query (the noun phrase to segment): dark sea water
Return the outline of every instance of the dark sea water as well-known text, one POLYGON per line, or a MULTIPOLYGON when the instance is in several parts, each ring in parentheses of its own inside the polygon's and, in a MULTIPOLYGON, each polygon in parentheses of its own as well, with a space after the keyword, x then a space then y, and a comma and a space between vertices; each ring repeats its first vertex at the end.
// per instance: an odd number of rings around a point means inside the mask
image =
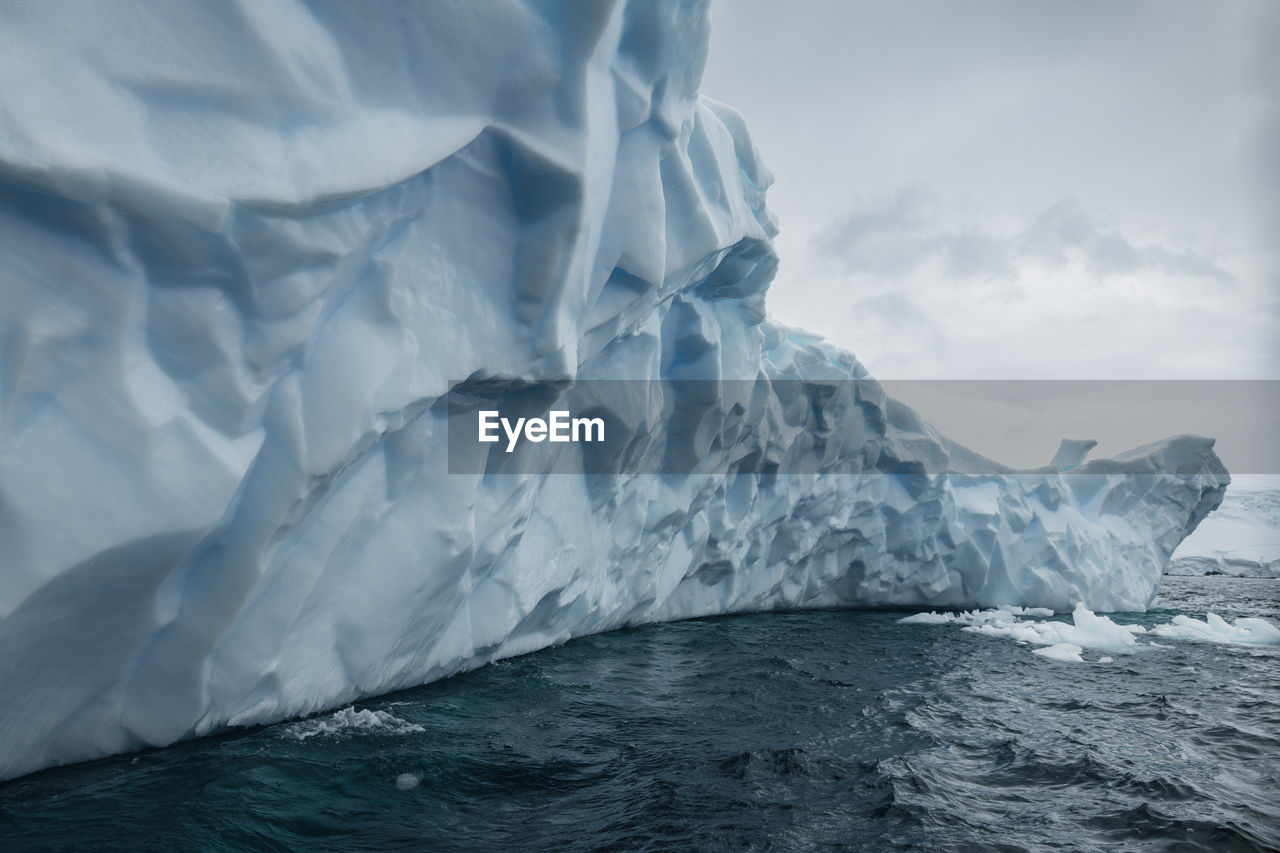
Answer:
MULTIPOLYGON (((1169 641, 1108 663, 1052 661, 1008 640, 969 634, 953 626, 902 625, 900 612, 820 612, 729 617, 642 628, 589 638, 314 718, 36 774, 0 785, 0 850, 739 850, 1280 850, 1280 649, 1169 641)), ((1280 623, 1280 580, 1166 578, 1156 612, 1114 618, 1151 626, 1176 614, 1261 617, 1280 623)))

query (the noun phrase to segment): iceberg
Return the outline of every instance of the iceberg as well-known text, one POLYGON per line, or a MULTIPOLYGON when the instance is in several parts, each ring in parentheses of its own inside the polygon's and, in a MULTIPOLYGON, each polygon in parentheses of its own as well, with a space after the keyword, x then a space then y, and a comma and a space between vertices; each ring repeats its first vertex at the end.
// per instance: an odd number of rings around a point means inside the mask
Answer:
POLYGON ((1018 473, 956 445, 883 391, 852 355, 769 319, 763 299, 778 264, 766 196, 771 180, 738 113, 698 93, 710 22, 702 2, 387 4, 141 0, 128 6, 69 0, 0 9, 0 405, 0 777, 329 709, 587 634, 660 620, 788 608, 883 606, 1141 609, 1149 605, 1171 552, 1220 501, 1228 479, 1207 438, 1179 436, 1112 458, 1018 473), (546 402, 596 380, 651 396, 638 410, 616 403, 608 454, 588 473, 582 447, 541 444, 509 457, 496 445, 454 472, 448 439, 451 395, 473 395, 500 407, 533 397, 546 402))
POLYGON ((1273 488, 1238 488, 1233 484, 1225 495, 1220 507, 1176 549, 1166 569, 1168 575, 1196 575, 1217 574, 1241 577, 1280 578, 1280 490, 1273 488))

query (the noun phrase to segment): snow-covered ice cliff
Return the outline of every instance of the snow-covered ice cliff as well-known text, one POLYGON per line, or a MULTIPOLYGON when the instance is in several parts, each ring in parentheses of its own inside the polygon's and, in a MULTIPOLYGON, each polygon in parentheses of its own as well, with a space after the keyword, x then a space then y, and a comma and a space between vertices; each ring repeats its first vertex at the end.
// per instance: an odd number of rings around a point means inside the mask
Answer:
POLYGON ((625 625, 731 611, 847 605, 1146 607, 1172 550, 1219 501, 1227 478, 1207 439, 1182 437, 1060 473, 1016 474, 948 442, 909 409, 888 399, 852 356, 766 319, 763 297, 777 264, 765 194, 771 180, 736 112, 697 94, 710 25, 703 2, 310 3, 306 2, 54 2, 0 6, 0 583, 0 776, 329 708, 584 634, 625 625), (586 379, 641 379, 666 419, 618 419, 627 451, 590 476, 543 475, 575 464, 573 444, 532 456, 514 470, 497 449, 470 473, 449 473, 446 438, 449 382, 495 403, 533 389, 548 399, 586 379), (685 394, 683 380, 734 380, 732 393, 685 394), (688 462, 677 474, 636 473, 656 454, 688 462))

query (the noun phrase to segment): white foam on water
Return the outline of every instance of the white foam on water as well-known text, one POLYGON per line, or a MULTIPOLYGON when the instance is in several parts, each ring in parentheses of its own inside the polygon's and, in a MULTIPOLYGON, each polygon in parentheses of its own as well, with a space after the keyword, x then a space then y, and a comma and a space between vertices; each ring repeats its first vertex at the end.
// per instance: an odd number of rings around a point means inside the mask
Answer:
POLYGON ((421 775, 410 773, 400 773, 395 780, 395 785, 398 790, 405 791, 418 787, 421 781, 421 775))
POLYGON ((319 736, 331 736, 364 733, 387 735, 399 735, 424 732, 422 726, 398 718, 386 711, 366 709, 357 710, 350 706, 327 716, 308 719, 284 726, 280 732, 282 736, 300 741, 319 736))

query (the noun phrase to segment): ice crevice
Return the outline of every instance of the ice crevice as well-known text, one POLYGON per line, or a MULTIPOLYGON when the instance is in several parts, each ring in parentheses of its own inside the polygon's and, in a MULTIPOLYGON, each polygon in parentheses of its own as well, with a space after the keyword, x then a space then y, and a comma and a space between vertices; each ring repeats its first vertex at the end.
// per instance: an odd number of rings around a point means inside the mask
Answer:
MULTIPOLYGON (((854 356, 769 318, 764 298, 778 264, 766 194, 772 180, 738 113, 698 93, 710 30, 706 3, 651 0, 592 3, 586 20, 538 3, 390 6, 255 4, 251 14, 193 0, 140 0, 125 17, 96 2, 0 8, 0 74, 11 80, 0 141, 0 684, 0 778, 215 731, 316 713, 597 631, 692 616, 809 607, 1043 608, 1146 609, 1173 550, 1221 500, 1228 478, 1207 437, 1172 437, 1105 461, 1070 447, 1058 465, 1021 473, 959 446, 885 393, 854 356), (585 474, 582 454, 484 455, 453 471, 448 443, 450 383, 498 408, 622 379, 607 403, 619 437, 585 474)), ((331 728, 395 724, 338 711, 331 728)))

